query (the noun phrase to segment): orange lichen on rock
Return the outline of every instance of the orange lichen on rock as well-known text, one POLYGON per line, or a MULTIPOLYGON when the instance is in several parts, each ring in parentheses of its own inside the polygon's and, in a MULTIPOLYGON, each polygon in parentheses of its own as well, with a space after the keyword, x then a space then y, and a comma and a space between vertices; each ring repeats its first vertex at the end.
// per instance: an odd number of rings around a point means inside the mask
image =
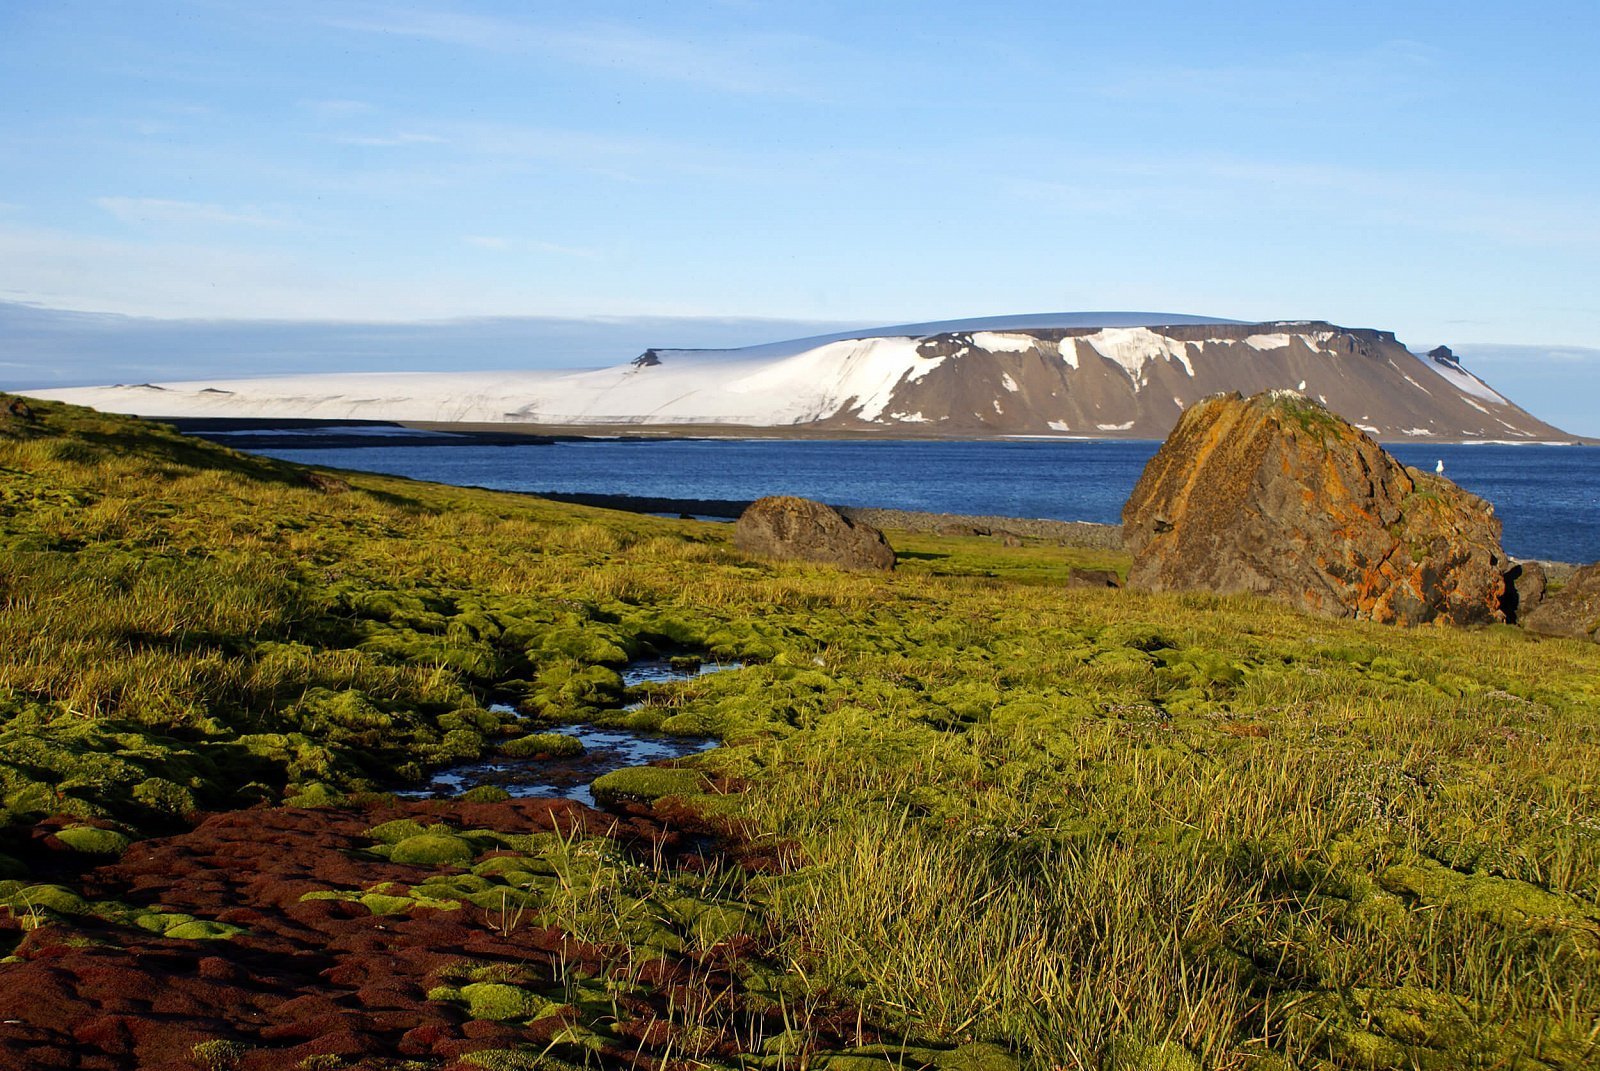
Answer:
POLYGON ((1444 479, 1403 466, 1360 430, 1295 392, 1273 391, 1245 399, 1236 393, 1214 396, 1189 409, 1147 467, 1123 511, 1124 540, 1134 556, 1128 587, 1148 591, 1202 590, 1223 594, 1254 593, 1286 601, 1318 614, 1405 624, 1436 622, 1466 625, 1502 621, 1506 560, 1500 546, 1500 523, 1489 504, 1444 479))

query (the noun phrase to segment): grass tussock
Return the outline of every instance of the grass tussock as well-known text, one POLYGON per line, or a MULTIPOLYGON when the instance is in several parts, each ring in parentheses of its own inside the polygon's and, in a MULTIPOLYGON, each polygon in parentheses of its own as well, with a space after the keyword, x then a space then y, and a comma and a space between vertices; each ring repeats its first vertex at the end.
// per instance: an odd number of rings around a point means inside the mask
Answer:
MULTIPOLYGON (((1033 543, 1009 549, 984 539, 890 534, 906 555, 896 574, 870 577, 743 558, 716 525, 636 517, 519 497, 346 473, 347 493, 313 487, 300 469, 183 438, 159 426, 40 403, 38 422, 0 426, 0 819, 0 866, 15 869, 32 822, 63 812, 139 835, 170 826, 187 810, 390 788, 434 765, 509 749, 529 726, 489 702, 509 697, 533 723, 597 721, 721 739, 674 788, 798 861, 783 873, 736 880, 740 921, 767 949, 760 984, 785 1011, 845 1006, 865 1028, 941 1052, 991 1041, 1036 1068, 1578 1068, 1600 1061, 1600 649, 1506 629, 1408 631, 1307 618, 1255 600, 1065 589, 1071 566, 1122 567, 1116 556, 1033 543), (677 653, 743 661, 744 670, 626 694, 616 671, 631 659, 677 653)), ((588 942, 641 949, 654 911, 685 877, 629 866, 594 845, 561 842, 538 917, 588 942)), ((738 1025, 769 1058, 775 1050, 759 1015, 738 1025)), ((646 962, 618 952, 617 974, 636 984, 646 962)), ((511 899, 491 904, 503 929, 523 923, 511 899)), ((672 1022, 689 1037, 699 1014, 685 1004, 672 1022)))

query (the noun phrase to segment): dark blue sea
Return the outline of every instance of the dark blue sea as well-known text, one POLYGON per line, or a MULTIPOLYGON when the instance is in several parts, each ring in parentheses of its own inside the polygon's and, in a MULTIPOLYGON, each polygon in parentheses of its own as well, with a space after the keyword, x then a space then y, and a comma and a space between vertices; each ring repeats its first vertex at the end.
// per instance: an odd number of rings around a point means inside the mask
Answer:
MULTIPOLYGON (((967 514, 1117 523, 1121 507, 1159 443, 1152 441, 1003 440, 999 441, 591 440, 545 444, 433 446, 404 433, 384 436, 384 446, 286 449, 280 436, 264 454, 310 464, 389 473, 433 481, 529 492, 553 491, 691 499, 747 500, 770 494, 795 494, 837 504, 967 514)), ((1402 461, 1432 471, 1442 459, 1447 477, 1493 503, 1504 524, 1504 548, 1516 557, 1578 562, 1600 561, 1600 448, 1580 446, 1423 445, 1389 446, 1402 461)), ((218 437, 249 450, 251 434, 218 437)))

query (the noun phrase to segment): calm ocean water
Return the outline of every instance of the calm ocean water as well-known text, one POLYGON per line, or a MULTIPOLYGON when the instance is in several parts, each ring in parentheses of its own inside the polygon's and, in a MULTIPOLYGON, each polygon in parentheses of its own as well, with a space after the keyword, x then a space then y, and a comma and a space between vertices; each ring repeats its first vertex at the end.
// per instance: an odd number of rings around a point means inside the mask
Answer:
MULTIPOLYGON (((952 513, 1113 522, 1157 443, 1153 441, 793 441, 769 440, 590 441, 537 445, 435 447, 405 444, 405 436, 393 436, 382 447, 285 449, 280 438, 264 454, 305 463, 383 472, 433 481, 508 490, 574 492, 681 498, 744 500, 771 494, 796 494, 838 504, 952 513)), ((1388 448, 1403 461, 1430 470, 1443 459, 1447 477, 1493 503, 1504 524, 1504 546, 1513 556, 1580 562, 1600 561, 1600 447, 1407 445, 1388 448)), ((250 435, 226 436, 227 440, 248 450, 250 435)))

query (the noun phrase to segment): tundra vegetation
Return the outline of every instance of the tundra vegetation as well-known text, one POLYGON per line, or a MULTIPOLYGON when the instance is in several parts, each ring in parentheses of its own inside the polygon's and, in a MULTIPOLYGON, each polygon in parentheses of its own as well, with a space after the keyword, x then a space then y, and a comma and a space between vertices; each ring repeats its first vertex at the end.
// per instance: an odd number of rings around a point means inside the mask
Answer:
MULTIPOLYGON (((0 902, 0 983, 25 965, 46 930, 83 942, 244 941, 251 928, 148 901, 105 899, 86 875, 188 829, 198 812, 305 807, 350 834, 346 856, 417 879, 319 886, 302 898, 394 920, 463 914, 501 943, 537 931, 591 951, 477 959, 467 950, 429 976, 427 1001, 462 1023, 497 1024, 462 1066, 877 1068, 1581 1068, 1600 1062, 1600 647, 1498 627, 1405 629, 1311 618, 1261 600, 1064 587, 1072 567, 1124 569, 1119 556, 1026 541, 893 533, 900 567, 872 576, 739 555, 724 528, 356 473, 311 482, 303 469, 179 436, 164 426, 40 402, 32 419, 0 422, 0 902), (418 817, 385 794, 441 765, 499 753, 552 762, 570 747, 549 736, 578 721, 717 737, 722 746, 675 765, 606 774, 595 795, 621 816, 698 816, 726 851, 654 853, 593 818, 537 828, 418 817), (674 655, 740 660, 740 670, 627 690, 617 670, 633 659, 674 655)), ((259 1040, 222 1036, 193 1045, 194 1067, 257 1066, 259 1040)), ((445 1067, 449 1060, 390 1057, 308 1057, 301 1067, 445 1067)), ((497 814, 481 791, 471 815, 497 814)))

